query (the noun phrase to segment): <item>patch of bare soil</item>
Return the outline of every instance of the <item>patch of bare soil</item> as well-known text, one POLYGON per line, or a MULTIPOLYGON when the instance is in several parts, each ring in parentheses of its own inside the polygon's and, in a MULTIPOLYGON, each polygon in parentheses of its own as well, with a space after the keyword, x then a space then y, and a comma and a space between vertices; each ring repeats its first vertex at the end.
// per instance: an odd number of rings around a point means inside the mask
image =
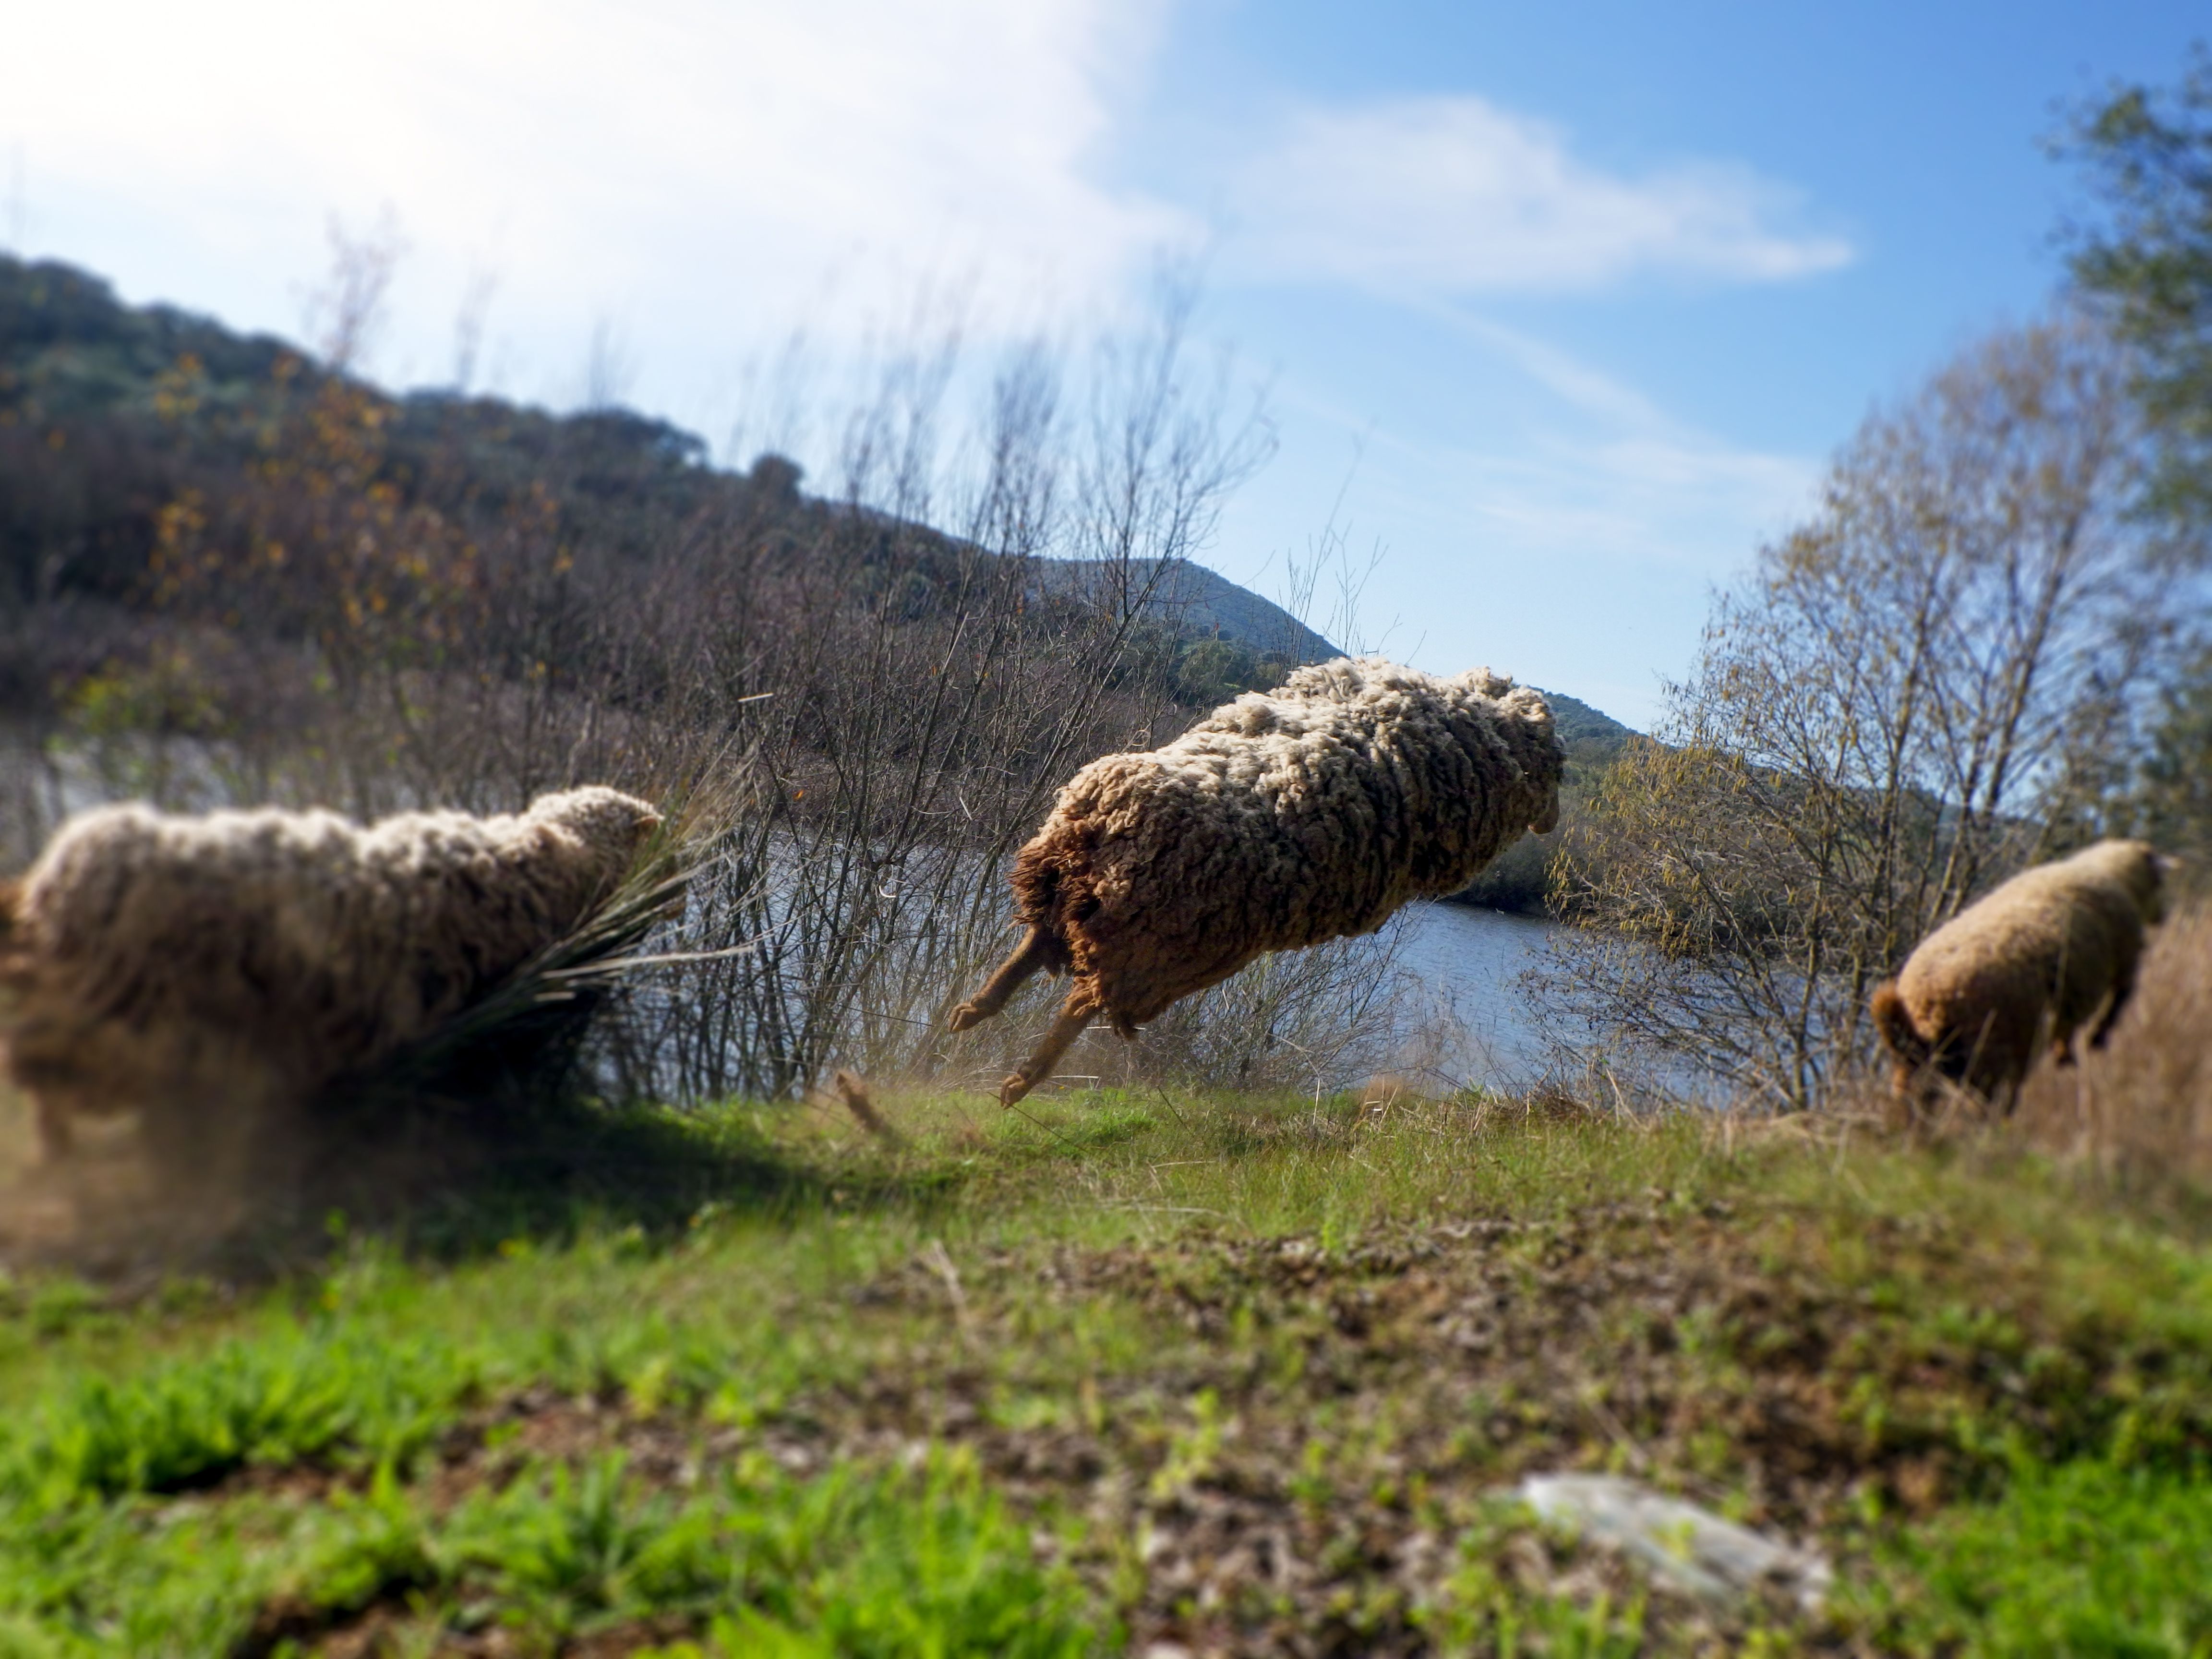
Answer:
MULTIPOLYGON (((1072 1562, 1127 1620, 1133 1653, 1310 1656, 1427 1652, 1434 1635, 1422 1616, 1460 1567, 1458 1540, 1476 1527, 1492 1580, 1531 1592, 1609 1596, 1618 1608, 1643 1593, 1625 1565, 1498 1517, 1493 1498, 1529 1471, 1603 1468, 1627 1473, 1786 1536, 1844 1539, 1865 1506, 1920 1514, 1985 1474, 1998 1427, 2052 1455, 2094 1429, 2111 1376, 2146 1358, 2118 1352, 2096 1329, 2054 1327, 1941 1219, 1877 1224, 1860 1241, 1873 1261, 1975 1290, 2011 1335, 1948 1338, 1896 1307, 1879 1280, 1851 1285, 1823 1273, 1816 1223, 1776 1215, 1748 1226, 1721 1207, 1686 1215, 1656 1194, 1652 1206, 1600 1208, 1540 1224, 1468 1219, 1396 1227, 1336 1251, 1308 1237, 1257 1239, 1203 1231, 1162 1246, 945 1257, 939 1247, 858 1290, 856 1303, 924 1315, 904 1362, 798 1400, 745 1431, 629 1413, 615 1402, 522 1396, 452 1436, 430 1480, 443 1502, 509 1477, 531 1456, 575 1458, 620 1446, 641 1479, 680 1486, 740 1452, 763 1451, 800 1474, 844 1459, 891 1466, 945 1443, 969 1447, 998 1487, 1036 1520, 1041 1553, 1080 1535, 1072 1562), (1037 1298, 1132 1302, 1155 1316, 1161 1337, 1146 1364, 1117 1374, 1071 1379, 1025 1335, 1037 1298)), ((1727 1612, 1659 1595, 1646 1607, 1646 1635, 1692 1650, 1734 1644, 1756 1622, 1790 1625, 1816 1647, 1850 1642, 1780 1605, 1727 1612)), ((331 1632, 323 1651, 354 1653, 354 1632, 331 1632)))

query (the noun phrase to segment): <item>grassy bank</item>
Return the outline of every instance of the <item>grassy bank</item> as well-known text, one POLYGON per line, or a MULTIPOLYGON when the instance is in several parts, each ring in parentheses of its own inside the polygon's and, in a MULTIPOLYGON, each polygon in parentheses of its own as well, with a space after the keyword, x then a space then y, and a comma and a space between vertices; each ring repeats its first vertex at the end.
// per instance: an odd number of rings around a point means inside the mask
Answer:
POLYGON ((1684 1119, 1647 1127, 1495 1101, 1432 1104, 1195 1097, 1158 1093, 1040 1100, 1027 1116, 945 1098, 882 1101, 907 1139, 885 1147, 827 1108, 753 1109, 598 1127, 601 1179, 586 1205, 526 1170, 488 1175, 474 1210, 509 1218, 503 1237, 425 1214, 247 1291, 179 1282, 119 1301, 59 1277, 16 1281, 0 1312, 0 1653, 966 1653, 1674 1651, 1756 1644, 1776 1650, 2197 1653, 2212 1642, 2212 1489, 2196 1484, 2212 1437, 2212 1247, 2187 1212, 2144 1216, 2037 1164, 1984 1152, 1904 1152, 1844 1133, 1684 1119), (1829 1553, 1838 1585, 1817 1615, 1781 1600, 1720 1608, 1654 1589, 1633 1566, 1545 1529, 1500 1493, 1532 1471, 1617 1470, 1829 1553))

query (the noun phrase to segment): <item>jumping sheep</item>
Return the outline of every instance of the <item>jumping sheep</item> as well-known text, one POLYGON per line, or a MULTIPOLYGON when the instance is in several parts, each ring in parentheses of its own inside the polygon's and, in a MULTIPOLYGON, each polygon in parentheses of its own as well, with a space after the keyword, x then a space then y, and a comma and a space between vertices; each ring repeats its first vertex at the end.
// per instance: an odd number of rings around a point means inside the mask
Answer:
POLYGON ((2073 1034, 2100 1010, 2089 1045, 2101 1048, 2133 990, 2147 927, 2164 916, 2162 861, 2146 842, 2111 840, 2014 877, 1920 942, 1897 977, 1875 988, 1870 1008, 1877 1030, 1895 1060, 1897 1099, 1910 1110, 1925 1107, 1938 1078, 1950 1080, 2009 1110, 2039 1050, 2048 1042, 2060 1064, 2071 1064, 2073 1034))
POLYGON ((1036 972, 1072 973, 1073 983, 1056 1024, 1000 1091, 1010 1104, 1041 1082, 1088 1024, 1103 1019, 1126 1039, 1176 1000, 1229 977, 1261 955, 1374 931, 1409 899, 1456 891, 1523 830, 1553 828, 1564 757, 1542 696, 1481 668, 1445 679, 1368 657, 1298 668, 1275 693, 1245 693, 1158 750, 1105 756, 1084 767, 1061 791, 1042 830, 1018 854, 1012 880, 1024 941, 981 990, 951 1014, 951 1030, 963 1031, 998 1012, 1036 972))
POLYGON ((41 1131, 51 1152, 66 1149, 70 1113, 238 1094, 299 1099, 427 1036, 569 930, 620 883, 660 817, 648 804, 605 787, 544 795, 520 814, 483 817, 447 811, 404 813, 362 828, 329 811, 231 811, 174 817, 135 804, 89 811, 64 826, 21 882, 0 889, 0 988, 8 993, 3 1045, 8 1071, 39 1102, 41 1131))

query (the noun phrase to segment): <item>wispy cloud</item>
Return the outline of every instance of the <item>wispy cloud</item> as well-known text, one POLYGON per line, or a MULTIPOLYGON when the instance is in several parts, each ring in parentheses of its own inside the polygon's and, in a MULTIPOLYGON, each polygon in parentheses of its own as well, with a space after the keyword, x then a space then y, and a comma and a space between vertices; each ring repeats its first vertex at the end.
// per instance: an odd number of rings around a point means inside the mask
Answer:
POLYGON ((1286 450, 1273 489, 1233 506, 1217 563, 1230 576, 1267 592, 1282 549, 1305 550, 1342 486, 1347 458, 1360 457, 1338 513, 1358 547, 1378 540, 1389 552, 1368 583, 1361 610, 1372 624, 1401 621, 1390 643, 1421 666, 1450 672, 1480 661, 1584 698, 1640 727, 1659 717, 1661 678, 1680 674, 1695 652, 1711 586, 1742 567, 1759 544, 1784 532, 1813 505, 1822 467, 1817 458, 1737 441, 1675 417, 1633 388, 1559 348, 1439 301, 1419 308, 1440 325, 1430 338, 1455 378, 1480 372, 1492 386, 1493 418, 1443 424, 1395 410, 1381 414, 1293 374, 1282 386, 1286 450))
POLYGON ((106 267, 132 284, 281 325, 266 289, 241 308, 237 291, 269 269, 295 286, 319 268, 328 214, 364 223, 391 204, 413 250, 395 293, 421 315, 395 331, 394 354, 429 355, 475 264, 500 269, 491 325, 541 359, 556 339, 568 356, 601 315, 621 321, 657 392, 678 356, 696 362, 799 320, 893 326, 919 286, 950 283, 995 322, 1020 325, 1121 293, 1161 243, 1188 237, 1194 222, 1170 204, 1103 183, 1098 153, 1110 140, 1121 85, 1152 58, 1165 17, 1162 0, 392 0, 368 9, 251 0, 124 0, 119 4, 21 7, 0 58, 0 144, 22 144, 37 243, 106 267), (227 291, 177 295, 177 279, 212 274, 227 291))
POLYGON ((1783 281, 1841 266, 1853 256, 1847 240, 1796 225, 1803 214, 1796 193, 1735 164, 1680 162, 1628 177, 1577 160, 1561 131, 1473 95, 1402 97, 1345 107, 1308 106, 1290 116, 1275 139, 1241 167, 1229 195, 1249 276, 1344 282, 1413 296, 1593 289, 1638 274, 1666 273, 1736 282, 1783 281))
MULTIPOLYGON (((114 4, 24 7, 0 56, 0 143, 21 144, 37 243, 120 275, 128 288, 209 306, 259 327, 295 323, 300 287, 321 266, 325 217, 395 209, 410 246, 386 372, 436 379, 450 362, 449 319, 471 283, 495 267, 492 356, 574 360, 597 319, 619 322, 641 362, 640 396, 683 406, 694 380, 792 325, 897 327, 918 289, 957 290, 975 315, 1011 331, 1113 303, 1161 246, 1194 240, 1199 217, 1158 194, 1114 183, 1111 163, 1136 84, 1164 47, 1175 0, 392 0, 368 10, 262 0, 115 0, 114 4)), ((1470 95, 1307 106, 1275 123, 1221 197, 1238 227, 1224 252, 1230 272, 1348 283, 1419 302, 1510 290, 1589 288, 1652 270, 1768 281, 1828 268, 1850 257, 1841 239, 1801 229, 1791 193, 1735 167, 1692 165, 1620 176, 1578 160, 1559 131, 1470 95)))

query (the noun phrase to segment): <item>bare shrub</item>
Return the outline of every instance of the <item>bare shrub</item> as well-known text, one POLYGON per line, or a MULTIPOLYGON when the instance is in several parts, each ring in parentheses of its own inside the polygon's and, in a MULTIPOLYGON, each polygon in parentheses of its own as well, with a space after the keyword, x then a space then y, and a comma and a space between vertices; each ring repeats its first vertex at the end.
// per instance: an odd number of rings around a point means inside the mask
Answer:
MULTIPOLYGON (((941 1030, 947 1001, 1003 953, 1006 866, 1072 771, 1102 751, 1157 746, 1188 722, 1192 692, 1172 629, 1174 574, 1212 537, 1223 501, 1273 447, 1264 409, 1192 345, 1190 289, 1170 276, 1152 321, 1079 355, 1026 344, 985 364, 950 329, 882 350, 863 391, 841 409, 819 377, 808 398, 808 429, 830 434, 824 483, 771 454, 743 477, 708 472, 685 434, 610 408, 559 421, 441 396, 396 403, 360 382, 289 357, 242 408, 234 472, 193 471, 166 503, 133 601, 149 629, 69 678, 54 730, 31 735, 52 774, 21 817, 128 793, 181 809, 244 803, 334 805, 363 818, 435 804, 497 812, 550 789, 602 781, 678 809, 702 836, 684 914, 654 944, 682 957, 745 943, 744 953, 649 969, 614 1000, 593 1036, 592 1064, 614 1097, 798 1094, 845 1065, 870 1078, 962 1076, 1005 1064, 992 1033, 952 1040, 941 1030), (529 427, 531 468, 487 476, 483 436, 490 418, 529 427)), ((1389 936, 1260 964, 1115 1055, 1127 1074, 1334 1086, 1394 1058, 1385 1036, 1407 1020, 1389 936)), ((331 334, 331 362, 353 362, 373 331, 380 265, 343 246, 331 304, 359 324, 331 334)))

